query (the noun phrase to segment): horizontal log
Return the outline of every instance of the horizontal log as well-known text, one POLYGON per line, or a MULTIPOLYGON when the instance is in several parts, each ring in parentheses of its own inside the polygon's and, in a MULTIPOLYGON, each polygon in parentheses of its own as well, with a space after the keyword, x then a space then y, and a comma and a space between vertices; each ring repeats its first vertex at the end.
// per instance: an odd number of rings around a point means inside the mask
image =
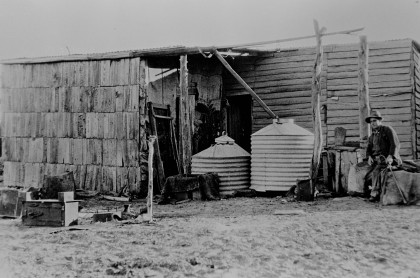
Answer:
MULTIPOLYGON (((240 76, 249 76, 260 75, 260 76, 276 74, 289 74, 300 73, 311 72, 313 68, 313 65, 307 65, 305 66, 288 68, 284 68, 270 69, 265 70, 259 69, 257 72, 254 66, 240 67, 235 68, 235 69, 240 76)), ((234 79, 229 76, 228 78, 234 79)))
MULTIPOLYGON (((402 68, 409 67, 410 65, 410 61, 408 60, 406 61, 389 62, 375 63, 369 63, 369 71, 376 69, 382 69, 399 68, 404 67, 402 68)), ((330 73, 345 72, 352 71, 356 71, 358 70, 358 66, 359 65, 356 64, 352 65, 338 65, 336 66, 328 65, 327 72, 330 73)))
MULTIPOLYGON (((373 95, 370 99, 371 104, 376 102, 377 106, 382 105, 387 105, 387 107, 410 107, 411 105, 411 94, 406 93, 400 94, 384 95, 386 96, 380 95, 373 95), (402 100, 405 103, 401 103, 402 100), (394 102, 397 104, 394 106, 394 102)), ((358 99, 357 95, 353 95, 349 96, 340 96, 337 98, 327 98, 327 104, 332 107, 335 105, 347 105, 345 104, 356 106, 358 103, 358 99)))
MULTIPOLYGON (((272 87, 282 86, 299 85, 304 85, 311 84, 312 80, 311 78, 299 79, 283 79, 278 76, 264 76, 266 77, 248 79, 244 79, 244 80, 249 86, 253 88, 272 87)), ((230 84, 229 88, 232 89, 238 89, 242 87, 237 81, 236 84, 230 84)), ((326 82, 325 78, 320 82, 326 83, 326 82)))
MULTIPOLYGON (((407 53, 410 53, 412 50, 412 48, 408 46, 404 46, 406 47, 400 47, 384 49, 369 49, 369 59, 370 61, 370 57, 378 56, 391 55, 407 53)), ((353 58, 358 59, 358 51, 356 48, 354 51, 350 51, 338 52, 340 51, 332 52, 327 52, 328 58, 329 59, 330 59, 353 58)))
MULTIPOLYGON (((395 104, 396 100, 395 102, 375 102, 373 106, 372 105, 372 109, 377 109, 382 110, 386 108, 391 109, 399 108, 403 108, 410 109, 411 105, 410 107, 411 102, 409 101, 401 101, 395 104)), ((336 104, 332 103, 328 103, 327 106, 328 112, 337 111, 354 110, 358 110, 358 103, 356 102, 354 103, 338 103, 336 104)))
MULTIPOLYGON (((312 78, 312 74, 310 71, 284 74, 264 71, 265 72, 256 72, 254 73, 250 72, 246 74, 240 74, 240 75, 245 81, 252 82, 257 82, 271 80, 295 80, 310 79, 312 78)), ((234 79, 226 79, 225 81, 225 85, 228 86, 232 84, 236 84, 238 82, 234 79)))
MULTIPOLYGON (((391 68, 389 69, 377 69, 369 70, 369 75, 370 77, 375 76, 381 76, 406 74, 410 74, 410 69, 408 68, 391 68)), ((355 71, 346 71, 344 72, 336 72, 338 73, 333 72, 329 72, 327 76, 328 76, 328 82, 335 79, 357 78, 359 72, 355 71)))
MULTIPOLYGON (((412 40, 408 39, 403 40, 384 41, 378 42, 372 42, 368 43, 368 46, 370 51, 382 49, 386 49, 399 48, 409 47, 411 48, 413 44, 412 40)), ((351 51, 355 51, 358 50, 359 45, 357 44, 348 44, 342 45, 336 44, 334 45, 328 45, 324 47, 324 52, 328 53, 329 52, 351 51)))
MULTIPOLYGON (((345 113, 348 111, 343 111, 344 116, 340 117, 335 115, 339 114, 337 110, 337 113, 330 113, 333 115, 328 115, 328 119, 327 121, 328 125, 336 125, 353 124, 357 122, 358 115, 352 115, 352 113, 345 113)), ((398 118, 392 119, 390 118, 394 116, 390 114, 391 115, 387 115, 383 122, 386 124, 392 121, 404 122, 406 123, 411 121, 411 114, 406 114, 398 115, 398 118)))
MULTIPOLYGON (((411 54, 412 53, 408 52, 407 53, 395 54, 388 55, 376 56, 369 57, 369 68, 371 64, 388 62, 403 61, 410 61, 411 59, 411 54)), ((358 65, 358 59, 346 58, 342 59, 334 59, 328 60, 328 67, 338 66, 345 65, 358 65)))
MULTIPOLYGON (((377 89, 381 88, 385 89, 403 87, 407 87, 411 86, 411 82, 410 80, 407 80, 403 81, 397 81, 385 82, 373 83, 369 83, 369 89, 377 89)), ((357 90, 358 86, 358 84, 354 84, 336 85, 331 85, 327 82, 327 90, 330 91, 352 90, 357 90)))
MULTIPOLYGON (((402 141, 399 139, 402 144, 404 143, 411 146, 411 140, 409 138, 411 135, 410 128, 404 127, 392 126, 392 127, 395 131, 396 132, 398 137, 401 136, 405 136, 403 137, 408 139, 410 140, 404 141, 402 141)), ((346 124, 341 126, 347 129, 346 130, 346 136, 358 136, 360 131, 358 130, 360 129, 354 129, 346 128, 346 124)), ((335 132, 334 129, 328 129, 328 136, 334 136, 335 132)), ((330 126, 331 125, 327 126, 330 127, 330 126)))
POLYGON ((306 48, 290 49, 285 49, 274 53, 274 57, 280 58, 283 57, 287 57, 305 55, 315 55, 316 53, 316 51, 314 47, 310 48, 306 48))
MULTIPOLYGON (((410 82, 411 78, 409 74, 393 74, 395 75, 375 76, 369 76, 369 81, 368 79, 369 84, 380 83, 384 82, 403 81, 410 82)), ((358 83, 358 78, 348 78, 344 79, 328 79, 327 84, 327 86, 333 86, 342 84, 343 85, 348 84, 352 84, 357 85, 358 83)))

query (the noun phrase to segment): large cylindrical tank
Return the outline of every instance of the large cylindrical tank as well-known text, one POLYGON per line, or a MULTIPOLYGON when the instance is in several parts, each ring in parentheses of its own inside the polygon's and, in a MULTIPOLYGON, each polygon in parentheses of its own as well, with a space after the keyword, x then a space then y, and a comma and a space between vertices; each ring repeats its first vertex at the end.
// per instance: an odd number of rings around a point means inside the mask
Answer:
POLYGON ((192 156, 192 165, 191 170, 192 174, 203 174, 211 172, 217 173, 220 179, 219 189, 221 195, 227 195, 232 194, 235 190, 244 189, 248 189, 250 185, 250 154, 246 151, 236 144, 234 140, 226 135, 224 135, 215 139, 215 144, 203 151, 192 156))
POLYGON ((273 124, 262 129, 251 135, 251 189, 262 192, 269 191, 285 191, 289 190, 291 186, 296 184, 296 181, 309 178, 309 171, 313 153, 314 137, 313 133, 295 124, 293 119, 281 119, 273 120, 273 124))

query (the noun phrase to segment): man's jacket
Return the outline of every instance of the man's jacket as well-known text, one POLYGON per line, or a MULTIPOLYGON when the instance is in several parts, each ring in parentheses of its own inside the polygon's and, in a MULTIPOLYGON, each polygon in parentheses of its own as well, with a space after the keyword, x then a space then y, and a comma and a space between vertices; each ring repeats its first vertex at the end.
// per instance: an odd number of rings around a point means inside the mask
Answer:
MULTIPOLYGON (((400 143, 396 133, 392 127, 388 126, 380 125, 376 131, 378 136, 378 140, 379 154, 376 152, 377 155, 381 155, 385 156, 385 158, 389 155, 393 156, 394 159, 400 159, 399 151, 400 149, 400 143)), ((368 158, 370 156, 374 157, 375 153, 374 140, 374 133, 372 133, 368 139, 367 154, 368 158)))

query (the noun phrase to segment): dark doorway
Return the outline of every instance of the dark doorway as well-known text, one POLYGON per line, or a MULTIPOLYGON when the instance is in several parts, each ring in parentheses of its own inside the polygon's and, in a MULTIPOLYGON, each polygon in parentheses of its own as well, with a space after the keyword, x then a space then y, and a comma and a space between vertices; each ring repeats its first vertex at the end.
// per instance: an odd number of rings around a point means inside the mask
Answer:
POLYGON ((249 95, 243 95, 239 96, 233 96, 228 98, 229 105, 228 114, 228 136, 234 139, 237 144, 249 152, 250 152, 250 143, 252 128, 252 97, 249 95))

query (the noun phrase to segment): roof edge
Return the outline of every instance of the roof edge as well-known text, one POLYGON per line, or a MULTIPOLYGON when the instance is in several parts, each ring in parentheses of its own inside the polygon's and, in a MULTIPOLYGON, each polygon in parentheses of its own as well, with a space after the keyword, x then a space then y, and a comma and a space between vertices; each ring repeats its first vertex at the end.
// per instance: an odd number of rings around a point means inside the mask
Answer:
MULTIPOLYGON (((222 48, 214 46, 206 47, 192 47, 179 46, 175 47, 157 48, 152 49, 136 50, 122 51, 91 54, 77 54, 62 56, 27 58, 20 58, 0 60, 0 64, 29 64, 52 63, 64 62, 85 61, 108 60, 115 60, 128 58, 145 57, 163 57, 185 55, 194 55, 213 51, 216 49, 223 52, 232 50, 229 48, 222 48)), ((275 50, 262 50, 243 48, 238 48, 233 50, 233 52, 246 53, 250 53, 250 55, 254 55, 265 54, 275 52, 275 50)))

